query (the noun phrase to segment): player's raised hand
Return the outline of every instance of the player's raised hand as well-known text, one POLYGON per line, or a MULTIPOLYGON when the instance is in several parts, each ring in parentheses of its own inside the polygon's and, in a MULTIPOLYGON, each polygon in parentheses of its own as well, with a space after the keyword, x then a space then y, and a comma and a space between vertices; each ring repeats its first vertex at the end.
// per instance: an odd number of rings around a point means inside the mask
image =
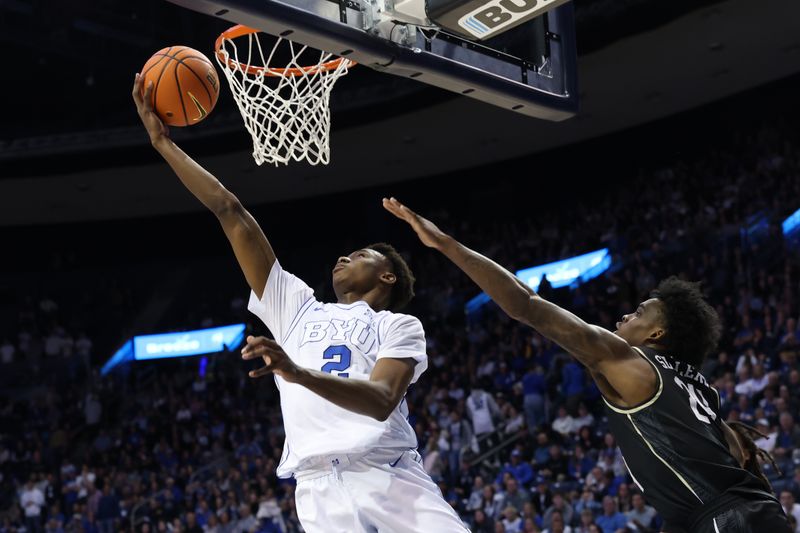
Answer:
POLYGON ((258 378, 271 373, 278 375, 290 382, 295 381, 298 368, 281 347, 278 343, 265 337, 260 337, 248 336, 246 339, 246 344, 242 351, 242 359, 247 360, 262 358, 265 364, 264 367, 249 372, 250 378, 258 378))
POLYGON ((419 215, 393 197, 388 199, 384 197, 383 202, 384 208, 398 218, 407 222, 417 234, 423 244, 429 247, 437 249, 441 249, 450 237, 439 229, 434 223, 419 215))
POLYGON ((151 80, 146 87, 143 87, 144 79, 138 72, 135 77, 132 93, 133 99, 136 105, 138 113, 150 137, 151 143, 154 143, 160 139, 169 137, 169 130, 154 111, 152 105, 152 99, 153 83, 151 80))

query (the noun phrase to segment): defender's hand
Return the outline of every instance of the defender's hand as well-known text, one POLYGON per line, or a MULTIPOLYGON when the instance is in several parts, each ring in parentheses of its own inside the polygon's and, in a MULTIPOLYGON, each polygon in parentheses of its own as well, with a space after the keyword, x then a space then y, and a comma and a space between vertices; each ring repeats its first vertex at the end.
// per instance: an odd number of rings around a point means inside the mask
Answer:
POLYGON ((450 237, 439 229, 434 223, 417 214, 394 198, 389 199, 383 198, 383 207, 398 218, 407 222, 417 234, 423 244, 429 247, 437 249, 441 249, 450 237))
POLYGON ((135 77, 132 93, 133 99, 136 105, 138 113, 150 137, 151 143, 155 143, 159 140, 169 137, 169 130, 154 111, 152 105, 152 99, 153 83, 151 80, 143 91, 144 79, 138 72, 135 77))
POLYGON ((246 340, 246 345, 242 350, 242 359, 247 360, 262 358, 265 363, 264 367, 249 372, 250 378, 257 378, 272 373, 282 377, 289 382, 296 382, 300 370, 288 356, 278 343, 265 337, 260 337, 248 336, 246 340))

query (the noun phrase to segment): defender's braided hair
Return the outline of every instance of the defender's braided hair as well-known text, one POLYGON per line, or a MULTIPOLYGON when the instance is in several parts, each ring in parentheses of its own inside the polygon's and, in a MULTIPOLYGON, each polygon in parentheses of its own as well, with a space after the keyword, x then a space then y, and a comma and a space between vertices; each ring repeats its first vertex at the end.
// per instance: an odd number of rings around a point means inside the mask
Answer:
POLYGON ((739 422, 731 421, 726 424, 736 433, 745 454, 742 467, 750 472, 761 480, 769 491, 772 492, 771 484, 762 470, 760 462, 769 462, 780 476, 781 472, 771 454, 759 447, 755 443, 755 439, 768 437, 764 433, 749 425, 739 422))

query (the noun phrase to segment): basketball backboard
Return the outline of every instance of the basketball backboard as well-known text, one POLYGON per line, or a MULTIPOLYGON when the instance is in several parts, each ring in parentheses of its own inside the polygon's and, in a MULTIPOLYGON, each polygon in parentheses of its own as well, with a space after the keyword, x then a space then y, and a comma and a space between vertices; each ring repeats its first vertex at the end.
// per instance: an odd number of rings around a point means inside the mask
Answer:
POLYGON ((381 72, 414 79, 529 116, 556 121, 564 120, 574 115, 578 107, 573 6, 569 3, 559 5, 565 0, 479 0, 168 0, 183 7, 250 27, 347 58, 381 72))

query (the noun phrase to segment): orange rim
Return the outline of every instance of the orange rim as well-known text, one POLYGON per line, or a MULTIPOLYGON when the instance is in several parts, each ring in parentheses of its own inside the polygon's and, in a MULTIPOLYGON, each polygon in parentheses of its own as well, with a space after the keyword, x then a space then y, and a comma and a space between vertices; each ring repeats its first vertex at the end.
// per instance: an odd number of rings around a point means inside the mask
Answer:
MULTIPOLYGON (((356 65, 355 61, 340 57, 320 64, 307 67, 287 68, 274 68, 246 65, 236 61, 229 57, 227 61, 228 66, 235 69, 244 71, 249 74, 256 75, 263 72, 264 76, 276 77, 293 76, 300 76, 321 70, 328 71, 337 69, 342 62, 347 62, 349 67, 356 65)), ((216 53, 221 62, 226 62, 225 55, 222 50, 222 45, 225 40, 230 40, 247 35, 258 33, 260 30, 242 25, 236 25, 220 34, 216 41, 215 46, 216 53)))

